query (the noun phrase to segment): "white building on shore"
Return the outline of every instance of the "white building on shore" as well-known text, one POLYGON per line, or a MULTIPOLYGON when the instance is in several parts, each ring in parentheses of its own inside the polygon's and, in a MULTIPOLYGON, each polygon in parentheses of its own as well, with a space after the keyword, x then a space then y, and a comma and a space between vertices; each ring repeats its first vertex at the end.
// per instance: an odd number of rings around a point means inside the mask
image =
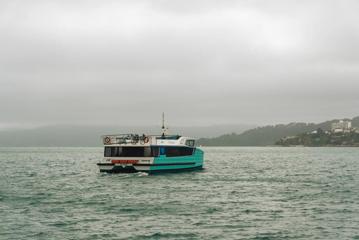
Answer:
POLYGON ((331 131, 335 133, 343 133, 350 132, 352 129, 352 122, 348 120, 340 120, 340 121, 332 123, 331 126, 331 131))

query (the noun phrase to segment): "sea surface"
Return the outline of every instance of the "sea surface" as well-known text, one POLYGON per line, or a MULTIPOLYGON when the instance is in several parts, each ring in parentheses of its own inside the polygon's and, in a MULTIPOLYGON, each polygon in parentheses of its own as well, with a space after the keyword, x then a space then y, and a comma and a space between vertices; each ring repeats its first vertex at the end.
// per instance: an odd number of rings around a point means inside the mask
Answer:
POLYGON ((339 240, 348 239, 359 239, 359 148, 306 148, 214 147, 205 149, 205 170, 185 173, 150 175, 144 173, 126 174, 100 174, 95 163, 103 156, 103 148, 0 148, 0 239, 147 239, 311 239, 339 240))

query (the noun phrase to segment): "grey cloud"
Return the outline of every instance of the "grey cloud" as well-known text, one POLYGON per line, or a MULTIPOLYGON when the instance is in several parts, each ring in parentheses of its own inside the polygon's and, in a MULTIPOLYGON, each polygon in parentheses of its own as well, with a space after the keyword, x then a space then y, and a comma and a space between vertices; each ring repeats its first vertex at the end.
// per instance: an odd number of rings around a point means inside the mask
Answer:
POLYGON ((166 110, 173 124, 179 125, 229 123, 248 123, 261 124, 288 121, 320 121, 335 117, 351 117, 358 114, 357 109, 359 98, 355 90, 359 88, 359 21, 357 1, 257 1, 44 1, 0 1, 0 125, 28 124, 95 123, 150 124, 157 123, 161 112, 166 110))

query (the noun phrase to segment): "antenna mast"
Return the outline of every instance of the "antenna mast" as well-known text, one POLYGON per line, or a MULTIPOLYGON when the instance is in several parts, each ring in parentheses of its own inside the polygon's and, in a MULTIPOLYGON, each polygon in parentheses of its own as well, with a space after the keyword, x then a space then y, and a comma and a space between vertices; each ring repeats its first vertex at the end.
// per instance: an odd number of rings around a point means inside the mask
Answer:
POLYGON ((164 136, 166 131, 165 124, 165 120, 164 111, 162 114, 162 136, 164 136))

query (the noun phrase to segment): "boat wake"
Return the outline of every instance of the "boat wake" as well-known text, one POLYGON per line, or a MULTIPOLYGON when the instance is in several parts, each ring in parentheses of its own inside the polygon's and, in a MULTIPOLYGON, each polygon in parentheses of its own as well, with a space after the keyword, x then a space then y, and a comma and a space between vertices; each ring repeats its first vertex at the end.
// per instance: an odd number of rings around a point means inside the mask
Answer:
POLYGON ((140 177, 144 177, 149 175, 149 173, 143 172, 134 173, 136 174, 136 175, 140 177))

